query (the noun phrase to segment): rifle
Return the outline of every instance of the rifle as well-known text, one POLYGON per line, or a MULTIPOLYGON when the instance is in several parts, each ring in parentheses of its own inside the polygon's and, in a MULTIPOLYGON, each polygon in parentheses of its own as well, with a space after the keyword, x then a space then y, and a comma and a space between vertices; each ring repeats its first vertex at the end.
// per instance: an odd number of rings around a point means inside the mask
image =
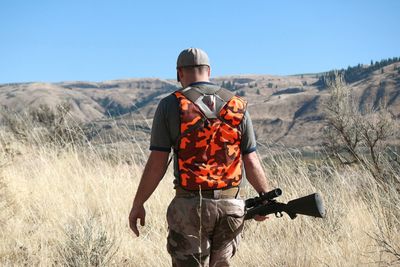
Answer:
POLYGON ((322 199, 320 195, 316 193, 289 201, 288 203, 281 203, 276 201, 275 198, 280 196, 282 194, 282 190, 278 188, 265 193, 261 193, 259 197, 251 198, 246 200, 245 203, 246 212, 245 216, 245 220, 252 219, 256 214, 264 216, 270 214, 274 214, 278 217, 283 217, 282 212, 287 213, 291 219, 295 219, 298 214, 321 218, 325 218, 325 211, 322 199))

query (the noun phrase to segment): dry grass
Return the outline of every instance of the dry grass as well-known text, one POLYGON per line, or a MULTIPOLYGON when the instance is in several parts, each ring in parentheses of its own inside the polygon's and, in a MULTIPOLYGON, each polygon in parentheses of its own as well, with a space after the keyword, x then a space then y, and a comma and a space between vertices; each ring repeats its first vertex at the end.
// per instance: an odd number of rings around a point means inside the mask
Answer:
MULTIPOLYGON (((173 194, 172 183, 173 178, 171 169, 146 205, 147 211, 146 227, 141 228, 141 238, 135 238, 128 227, 128 215, 143 167, 135 157, 139 146, 133 143, 122 143, 124 154, 117 149, 112 150, 113 155, 105 154, 103 147, 77 146, 61 149, 55 146, 31 146, 1 132, 0 169, 0 266, 38 265, 43 266, 57 265, 78 266, 170 266, 170 258, 165 249, 167 232, 165 215, 167 206, 173 194)), ((278 219, 273 217, 265 223, 247 222, 239 250, 233 261, 234 266, 384 266, 400 264, 400 198, 397 189, 383 191, 366 170, 353 168, 340 169, 328 162, 310 163, 293 156, 273 157, 269 155, 262 155, 269 160, 265 167, 273 185, 281 187, 285 192, 280 201, 285 201, 317 191, 323 195, 328 213, 326 220, 300 217, 293 221, 286 217, 278 219)), ((252 189, 247 189, 248 196, 254 196, 252 189)))

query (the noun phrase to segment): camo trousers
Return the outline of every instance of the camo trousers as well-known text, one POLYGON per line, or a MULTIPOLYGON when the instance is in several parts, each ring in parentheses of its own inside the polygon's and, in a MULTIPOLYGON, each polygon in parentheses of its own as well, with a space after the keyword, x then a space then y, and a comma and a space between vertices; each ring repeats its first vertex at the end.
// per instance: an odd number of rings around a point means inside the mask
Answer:
POLYGON ((240 199, 212 199, 196 197, 175 197, 168 207, 167 216, 169 231, 167 242, 167 248, 172 258, 172 266, 181 267, 204 267, 229 266, 229 260, 236 252, 244 220, 244 201, 240 199))

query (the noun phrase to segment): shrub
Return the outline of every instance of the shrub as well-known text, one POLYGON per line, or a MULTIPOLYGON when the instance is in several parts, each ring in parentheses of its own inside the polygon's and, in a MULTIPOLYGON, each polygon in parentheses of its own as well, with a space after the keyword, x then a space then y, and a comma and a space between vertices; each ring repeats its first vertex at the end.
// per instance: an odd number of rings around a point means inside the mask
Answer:
POLYGON ((327 82, 330 93, 330 98, 325 108, 327 126, 325 130, 325 137, 326 141, 324 144, 329 154, 338 160, 343 164, 361 164, 364 168, 368 169, 378 182, 386 183, 390 177, 395 177, 399 172, 399 162, 397 158, 398 154, 388 153, 391 149, 387 141, 397 133, 398 123, 394 117, 386 108, 384 102, 376 108, 370 108, 366 110, 360 110, 349 88, 345 83, 343 77, 344 76, 337 72, 327 82), (386 165, 391 165, 388 169, 386 165))
POLYGON ((71 105, 67 103, 64 103, 56 106, 55 111, 46 105, 41 105, 36 108, 32 108, 28 111, 24 113, 18 113, 10 109, 5 107, 1 110, 2 118, 7 130, 13 134, 15 138, 21 141, 38 145, 45 144, 53 144, 62 147, 79 143, 85 140, 85 134, 80 125, 80 123, 73 119, 70 113, 71 105))
POLYGON ((59 245, 58 249, 58 253, 62 261, 64 266, 106 266, 111 263, 114 256, 118 250, 118 248, 115 236, 109 234, 94 215, 90 215, 88 218, 84 218, 80 220, 76 220, 66 226, 64 231, 66 238, 66 242, 59 245))

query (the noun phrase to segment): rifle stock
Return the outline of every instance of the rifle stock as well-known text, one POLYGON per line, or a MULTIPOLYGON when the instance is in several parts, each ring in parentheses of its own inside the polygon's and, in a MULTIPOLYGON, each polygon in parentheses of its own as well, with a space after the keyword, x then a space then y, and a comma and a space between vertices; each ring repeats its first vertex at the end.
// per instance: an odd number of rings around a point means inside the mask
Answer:
MULTIPOLYGON (((261 215, 276 214, 277 217, 281 217, 283 212, 287 213, 291 219, 296 218, 298 214, 303 215, 321 218, 325 218, 325 211, 323 203, 322 198, 318 193, 314 193, 297 199, 292 200, 287 203, 283 203, 277 202, 274 198, 280 195, 280 194, 272 198, 264 197, 263 196, 269 194, 270 197, 270 191, 262 196, 250 199, 246 200, 246 209, 245 220, 252 219, 256 214, 261 215)), ((278 189, 274 189, 275 192, 278 189)), ((280 188, 278 192, 281 192, 280 188)))
POLYGON ((297 214, 305 215, 314 217, 323 218, 325 217, 325 211, 322 200, 321 196, 317 193, 316 193, 306 196, 293 200, 289 201, 286 205, 286 209, 284 211, 293 219, 295 218, 297 214))

